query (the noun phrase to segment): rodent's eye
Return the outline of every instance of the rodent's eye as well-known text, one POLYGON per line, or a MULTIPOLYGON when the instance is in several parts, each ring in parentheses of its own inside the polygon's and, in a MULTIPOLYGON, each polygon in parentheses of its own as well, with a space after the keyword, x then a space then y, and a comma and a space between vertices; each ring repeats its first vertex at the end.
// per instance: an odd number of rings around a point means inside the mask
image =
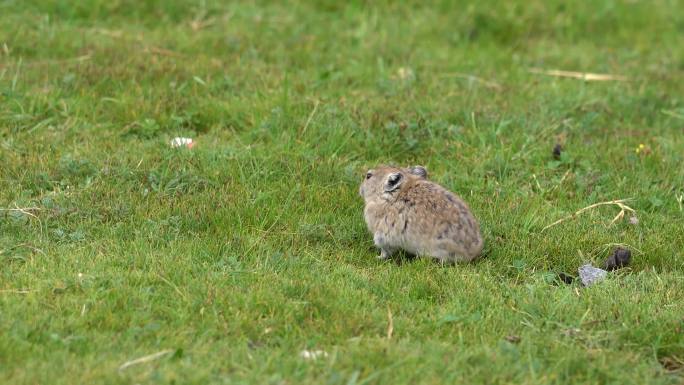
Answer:
POLYGON ((372 177, 372 173, 370 172, 369 171, 366 175, 366 178, 364 179, 370 179, 372 177))

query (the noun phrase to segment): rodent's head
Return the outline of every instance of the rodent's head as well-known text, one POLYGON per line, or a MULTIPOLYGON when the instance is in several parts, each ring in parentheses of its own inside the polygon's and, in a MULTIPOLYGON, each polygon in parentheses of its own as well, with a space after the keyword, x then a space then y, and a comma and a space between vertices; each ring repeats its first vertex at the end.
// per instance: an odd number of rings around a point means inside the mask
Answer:
POLYGON ((405 168, 401 168, 383 165, 370 170, 366 173, 365 178, 359 189, 359 194, 363 197, 366 202, 370 200, 377 199, 389 200, 398 191, 412 179, 427 179, 427 171, 425 167, 421 166, 416 166, 405 168))

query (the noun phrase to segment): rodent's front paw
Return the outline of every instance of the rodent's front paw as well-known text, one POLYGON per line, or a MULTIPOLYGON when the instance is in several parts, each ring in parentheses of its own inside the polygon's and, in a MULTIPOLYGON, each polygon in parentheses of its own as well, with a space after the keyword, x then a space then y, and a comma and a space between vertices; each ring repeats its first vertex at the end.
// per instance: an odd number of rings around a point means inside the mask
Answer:
POLYGON ((392 255, 393 251, 393 250, 385 248, 382 248, 381 250, 381 254, 377 258, 381 260, 385 260, 387 259, 392 255))

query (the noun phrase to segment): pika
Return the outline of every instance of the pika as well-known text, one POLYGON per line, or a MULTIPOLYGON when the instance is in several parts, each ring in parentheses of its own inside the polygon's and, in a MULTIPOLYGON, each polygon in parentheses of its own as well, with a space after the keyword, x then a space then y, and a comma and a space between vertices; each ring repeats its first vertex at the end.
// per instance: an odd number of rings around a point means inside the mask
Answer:
POLYGON ((380 259, 387 259, 397 250, 402 249, 411 254, 418 256, 430 257, 446 263, 465 262, 472 261, 480 255, 484 244, 477 221, 464 201, 456 195, 438 184, 428 180, 427 170, 421 166, 402 168, 387 166, 381 166, 368 171, 359 189, 359 193, 365 201, 364 216, 368 229, 373 235, 374 243, 380 250, 380 259))

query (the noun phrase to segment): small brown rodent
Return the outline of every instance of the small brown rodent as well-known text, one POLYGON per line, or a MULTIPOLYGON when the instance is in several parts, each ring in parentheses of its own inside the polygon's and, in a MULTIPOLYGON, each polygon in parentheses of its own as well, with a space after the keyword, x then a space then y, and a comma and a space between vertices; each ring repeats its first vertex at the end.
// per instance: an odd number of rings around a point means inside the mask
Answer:
POLYGON ((365 201, 364 217, 369 230, 373 235, 375 245, 382 251, 378 258, 386 259, 400 248, 413 255, 436 258, 442 262, 466 262, 478 258, 483 248, 483 242, 478 223, 463 200, 441 186, 427 179, 427 170, 421 166, 402 168, 387 166, 381 166, 368 171, 358 191, 365 201))

